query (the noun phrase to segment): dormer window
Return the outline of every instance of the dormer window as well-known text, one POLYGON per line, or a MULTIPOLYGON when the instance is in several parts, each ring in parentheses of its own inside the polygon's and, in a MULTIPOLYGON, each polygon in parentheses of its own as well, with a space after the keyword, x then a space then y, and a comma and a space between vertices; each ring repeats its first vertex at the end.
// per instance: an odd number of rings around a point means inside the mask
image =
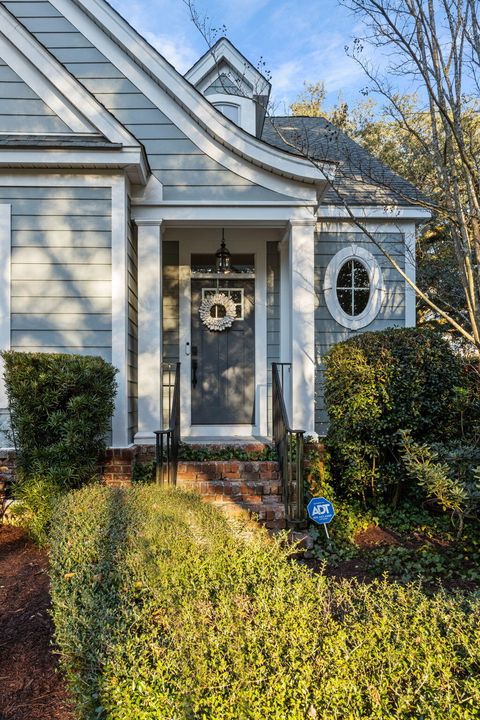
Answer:
POLYGON ((231 121, 250 134, 261 138, 271 86, 269 82, 226 38, 220 38, 214 46, 198 60, 186 74, 185 78, 194 85, 196 89, 204 95, 215 108, 231 121))
POLYGON ((240 109, 239 105, 231 103, 213 103, 214 107, 222 113, 226 117, 230 120, 239 125, 240 125, 240 109))

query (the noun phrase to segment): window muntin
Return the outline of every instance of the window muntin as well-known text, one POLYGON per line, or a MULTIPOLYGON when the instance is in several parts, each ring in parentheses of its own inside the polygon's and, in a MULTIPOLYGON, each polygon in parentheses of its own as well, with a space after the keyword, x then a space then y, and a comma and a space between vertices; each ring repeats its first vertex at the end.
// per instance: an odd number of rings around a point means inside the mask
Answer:
MULTIPOLYGON (((244 320, 244 288, 226 288, 222 287, 220 288, 202 288, 202 300, 207 299, 219 292, 223 293, 233 300, 235 304, 236 320, 244 320)), ((225 313, 223 308, 216 305, 212 309, 212 316, 216 318, 220 317, 224 317, 225 313)))
POLYGON ((363 263, 359 260, 354 258, 349 258, 341 267, 337 275, 336 288, 337 299, 342 310, 348 315, 355 317, 362 314, 367 307, 370 296, 370 283, 369 272, 363 263))
POLYGON ((340 325, 351 330, 357 330, 368 326, 377 316, 381 308, 385 292, 385 288, 382 271, 377 261, 370 251, 358 245, 350 245, 339 250, 331 259, 326 268, 323 287, 326 305, 333 319, 340 325))
POLYGON ((230 120, 237 124, 240 124, 240 106, 230 103, 213 103, 214 107, 222 113, 226 117, 230 120))

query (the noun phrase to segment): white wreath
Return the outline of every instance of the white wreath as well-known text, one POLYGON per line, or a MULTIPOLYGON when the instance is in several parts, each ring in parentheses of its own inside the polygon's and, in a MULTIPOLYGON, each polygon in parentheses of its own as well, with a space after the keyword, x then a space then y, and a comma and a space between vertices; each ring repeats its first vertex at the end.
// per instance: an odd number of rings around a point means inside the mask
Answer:
POLYGON ((232 299, 224 293, 218 292, 203 299, 199 311, 200 318, 206 327, 213 331, 223 331, 231 326, 236 317, 236 306, 232 299), (222 306, 225 310, 225 316, 216 318, 211 315, 212 308, 217 305, 222 306))

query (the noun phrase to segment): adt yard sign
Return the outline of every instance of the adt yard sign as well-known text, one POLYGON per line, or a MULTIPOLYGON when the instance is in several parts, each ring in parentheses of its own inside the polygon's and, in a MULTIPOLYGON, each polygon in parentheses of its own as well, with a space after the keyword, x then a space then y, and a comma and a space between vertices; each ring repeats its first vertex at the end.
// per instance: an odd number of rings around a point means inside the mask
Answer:
POLYGON ((330 523, 335 514, 332 503, 324 498, 312 498, 307 505, 307 511, 310 518, 318 524, 322 524, 324 525, 330 523))

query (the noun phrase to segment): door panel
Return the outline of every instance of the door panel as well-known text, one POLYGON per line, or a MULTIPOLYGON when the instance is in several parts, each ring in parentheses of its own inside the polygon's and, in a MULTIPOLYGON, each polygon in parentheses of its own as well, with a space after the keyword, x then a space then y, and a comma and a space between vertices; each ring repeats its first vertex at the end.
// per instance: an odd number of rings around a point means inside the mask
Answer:
POLYGON ((211 280, 192 279, 191 288, 192 307, 191 348, 191 397, 192 425, 254 424, 255 364, 254 280, 220 280, 220 290, 228 288, 243 288, 243 319, 236 320, 231 327, 221 332, 209 330, 200 320, 199 310, 202 299, 202 290, 212 289, 215 283, 211 280))

